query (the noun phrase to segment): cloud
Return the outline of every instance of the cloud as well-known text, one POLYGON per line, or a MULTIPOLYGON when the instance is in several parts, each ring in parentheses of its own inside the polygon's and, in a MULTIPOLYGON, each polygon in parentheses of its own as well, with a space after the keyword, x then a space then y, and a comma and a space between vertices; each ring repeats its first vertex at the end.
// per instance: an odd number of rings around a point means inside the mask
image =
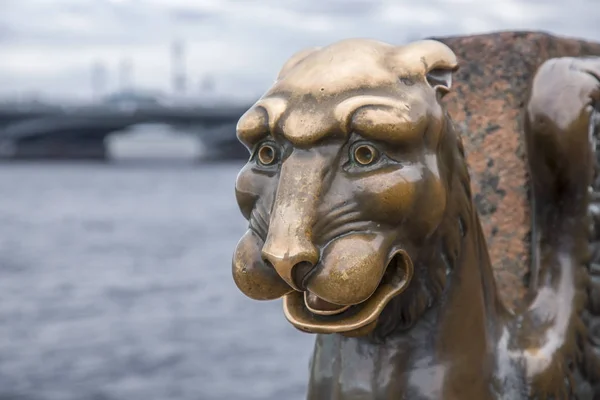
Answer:
POLYGON ((7 24, 0 24, 0 43, 9 41, 14 36, 11 28, 9 28, 7 24))
MULTIPOLYGON (((321 1, 287 0, 289 1, 277 2, 276 4, 282 7, 302 15, 330 15, 337 18, 344 17, 359 17, 363 18, 373 14, 381 8, 382 4, 369 0, 337 0, 321 1)), ((272 7, 276 2, 270 2, 272 7)))
POLYGON ((213 76, 219 93, 240 96, 255 97, 269 84, 284 61, 300 48, 323 45, 348 37, 368 37, 399 44, 422 37, 476 33, 508 29, 546 30, 559 34, 600 40, 600 29, 592 0, 571 0, 567 2, 532 0, 424 0, 417 2, 390 0, 138 0, 1 0, 3 9, 0 15, 0 51, 4 58, 0 66, 0 96, 35 90, 45 95, 90 97, 91 91, 91 66, 100 61, 106 65, 111 90, 117 88, 119 63, 124 59, 131 60, 135 86, 169 91, 171 78, 170 45, 174 39, 183 40, 186 48, 186 64, 192 91, 197 91, 204 76, 213 76))
POLYGON ((171 18, 177 23, 214 23, 218 21, 220 15, 210 12, 203 11, 187 8, 189 7, 183 7, 179 8, 175 8, 169 12, 171 18))

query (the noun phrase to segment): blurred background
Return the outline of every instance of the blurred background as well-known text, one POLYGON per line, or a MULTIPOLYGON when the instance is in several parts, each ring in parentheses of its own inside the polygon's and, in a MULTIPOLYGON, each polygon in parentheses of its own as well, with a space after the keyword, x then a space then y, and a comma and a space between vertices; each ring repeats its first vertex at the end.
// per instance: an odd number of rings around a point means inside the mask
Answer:
POLYGON ((235 122, 269 85, 285 60, 298 50, 350 37, 369 37, 397 44, 429 36, 481 33, 497 30, 536 30, 600 41, 600 11, 596 0, 543 1, 527 0, 430 0, 410 1, 337 0, 0 0, 0 227, 0 400, 142 400, 304 399, 313 336, 298 332, 285 321, 279 301, 263 303, 247 299, 236 289, 230 274, 231 254, 246 225, 237 208, 233 191, 235 176, 249 154, 235 140, 235 122))

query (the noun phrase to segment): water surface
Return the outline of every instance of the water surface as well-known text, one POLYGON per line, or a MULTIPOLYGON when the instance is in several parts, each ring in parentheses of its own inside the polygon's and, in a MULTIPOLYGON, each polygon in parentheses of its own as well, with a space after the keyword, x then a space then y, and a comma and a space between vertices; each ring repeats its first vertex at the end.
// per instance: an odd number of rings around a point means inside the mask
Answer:
POLYGON ((231 254, 246 225, 235 204, 233 186, 240 164, 209 165, 128 163, 106 164, 55 163, 0 164, 0 227, 0 399, 63 400, 278 400, 304 399, 309 359, 314 337, 297 331, 286 322, 279 302, 258 302, 245 298, 233 284, 230 269, 231 254))

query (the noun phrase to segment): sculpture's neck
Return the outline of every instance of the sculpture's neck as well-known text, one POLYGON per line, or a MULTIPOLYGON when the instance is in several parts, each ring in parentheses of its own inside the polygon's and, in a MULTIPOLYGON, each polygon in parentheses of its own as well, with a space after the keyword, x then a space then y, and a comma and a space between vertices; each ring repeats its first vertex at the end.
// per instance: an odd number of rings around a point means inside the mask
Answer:
MULTIPOLYGON (((411 329, 394 332, 379 342, 370 338, 349 338, 338 335, 318 335, 312 362, 309 399, 378 399, 397 398, 398 394, 406 394, 406 398, 453 399, 459 389, 463 398, 484 399, 489 398, 497 332, 500 327, 494 325, 499 319, 496 314, 501 313, 486 245, 477 216, 471 206, 463 215, 464 226, 459 229, 458 253, 454 255, 441 296, 417 318, 411 329)), ((442 258, 447 257, 442 251, 438 256, 442 258)), ((448 264, 447 258, 440 262, 448 264)))

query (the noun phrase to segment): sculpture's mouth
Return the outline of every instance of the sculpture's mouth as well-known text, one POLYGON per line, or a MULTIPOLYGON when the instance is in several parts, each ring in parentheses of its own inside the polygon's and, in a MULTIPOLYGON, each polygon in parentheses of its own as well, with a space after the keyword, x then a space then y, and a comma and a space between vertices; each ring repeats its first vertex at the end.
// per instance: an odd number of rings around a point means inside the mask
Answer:
POLYGON ((295 327, 303 331, 313 333, 339 333, 351 336, 363 335, 371 331, 375 326, 378 317, 390 300, 404 291, 408 286, 413 274, 413 265, 409 256, 401 251, 396 253, 386 267, 386 271, 375 291, 369 298, 359 304, 351 305, 334 304, 321 299, 315 294, 308 291, 302 292, 295 291, 285 295, 283 300, 285 316, 295 327))

